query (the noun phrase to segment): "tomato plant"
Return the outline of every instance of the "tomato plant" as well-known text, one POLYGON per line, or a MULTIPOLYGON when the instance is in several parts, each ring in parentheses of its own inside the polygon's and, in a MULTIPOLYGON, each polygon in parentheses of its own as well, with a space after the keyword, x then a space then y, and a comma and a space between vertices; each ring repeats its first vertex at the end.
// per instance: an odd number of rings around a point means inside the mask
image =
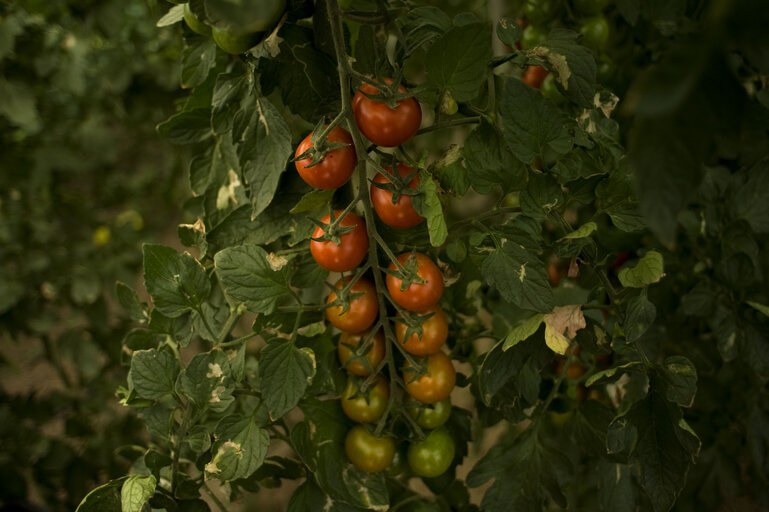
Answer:
POLYGON ((441 308, 436 305, 429 309, 421 312, 419 328, 421 330, 421 334, 414 332, 409 333, 409 327, 406 323, 396 322, 395 327, 395 331, 396 337, 402 348, 411 354, 422 356, 432 354, 438 352, 445 342, 448 336, 448 324, 445 314, 441 308))
POLYGON ((455 385, 456 379, 456 371, 450 358, 443 352, 438 352, 427 356, 424 360, 426 371, 424 375, 419 376, 410 362, 405 363, 403 374, 407 392, 415 399, 424 404, 431 404, 442 401, 449 396, 455 385))
MULTIPOLYGON (((102 129, 92 129, 112 87, 122 95, 147 79, 116 66, 108 82, 89 81, 95 100, 76 102, 82 121, 48 131, 48 120, 68 116, 67 95, 86 89, 79 78, 104 58, 83 58, 119 30, 103 20, 88 23, 103 35, 81 42, 78 29, 61 38, 37 11, 20 14, 17 6, 0 6, 0 128, 14 180, 3 177, 0 240, 12 263, 3 263, 1 319, 24 342, 52 331, 41 348, 51 362, 63 351, 71 361, 53 368, 64 380, 95 345, 113 362, 108 371, 120 381, 116 402, 148 433, 104 451, 123 458, 83 502, 78 512, 109 509, 232 510, 240 503, 266 508, 266 489, 288 489, 278 508, 303 512, 323 507, 333 510, 645 510, 756 509, 769 507, 766 453, 769 304, 767 281, 769 170, 766 13, 746 0, 689 2, 593 1, 445 2, 336 1, 246 2, 195 0, 186 10, 218 33, 208 37, 183 26, 185 6, 169 4, 153 21, 160 41, 178 40, 183 47, 158 54, 174 56, 181 90, 162 98, 170 117, 155 120, 156 108, 140 109, 142 119, 168 142, 182 146, 177 164, 189 172, 174 212, 153 221, 179 218, 178 242, 143 244, 143 291, 121 284, 115 300, 98 301, 90 267, 124 236, 103 208, 83 208, 75 218, 101 217, 82 228, 90 248, 71 252, 71 265, 36 275, 65 251, 42 243, 58 235, 50 219, 79 206, 78 194, 120 196, 135 174, 123 172, 78 192, 79 166, 95 166, 57 141, 79 136, 99 148, 102 129), (122 345, 108 343, 114 320, 85 331, 80 320, 105 317, 117 302, 127 311, 122 345), (397 451, 410 444, 410 471, 399 478, 387 474, 397 451), (220 29, 237 35, 256 31, 252 42, 222 51, 220 29), (47 49, 25 60, 14 55, 30 42, 47 49), (44 206, 67 198, 66 208, 44 206), (56 68, 63 55, 72 66, 56 68)), ((83 444, 55 442, 37 467, 62 469, 56 456, 83 444)), ((9 488, 30 478, 4 458, 9 488)), ((63 411, 64 432, 78 432, 82 413, 63 411)), ((56 23, 76 28, 86 3, 56 23)), ((17 453, 21 434, 7 427, 10 449, 17 453)), ((35 414, 15 415, 9 425, 34 423, 35 414)), ((127 102, 104 118, 134 115, 127 102)), ((139 252, 126 243, 114 255, 139 252)), ((135 178, 162 188, 166 180, 135 178)))
POLYGON ((447 471, 453 460, 455 452, 455 445, 450 433, 444 428, 439 428, 428 433, 425 439, 410 443, 408 450, 408 459, 409 467, 415 475, 426 477, 438 477, 447 471))
POLYGON ((344 332, 339 336, 337 347, 337 352, 340 363, 346 371, 354 375, 361 376, 369 376, 373 370, 377 368, 384 357, 386 352, 384 335, 380 329, 373 335, 369 332, 365 332, 356 334, 352 333, 344 332), (361 360, 353 357, 362 355, 358 352, 362 349, 366 350, 364 356, 365 363, 361 360), (370 337, 372 341, 368 341, 370 337))
POLYGON ((364 220, 355 213, 347 213, 342 217, 343 211, 334 211, 334 220, 340 219, 333 230, 328 227, 332 221, 330 213, 321 219, 322 226, 318 226, 313 233, 310 249, 312 256, 319 265, 328 270, 338 272, 347 272, 357 267, 364 259, 368 250, 369 243, 364 220), (352 228, 351 230, 337 234, 339 228, 352 228))
POLYGON ((423 404, 415 400, 408 405, 408 412, 420 427, 426 429, 436 429, 447 422, 451 414, 452 407, 450 397, 445 398, 432 404, 423 404))
POLYGON ((346 304, 332 305, 339 297, 338 291, 346 288, 347 281, 339 280, 335 285, 335 290, 330 293, 327 299, 326 317, 331 324, 342 331, 353 333, 360 333, 372 326, 378 314, 378 301, 375 287, 371 281, 365 278, 360 278, 348 288, 350 297, 346 304))
MULTIPOLYGON (((393 109, 384 101, 379 101, 368 97, 383 94, 377 87, 369 83, 364 83, 355 94, 352 101, 352 107, 357 125, 363 134, 376 145, 387 147, 399 146, 414 136, 420 126, 422 114, 418 101, 413 97, 397 100, 396 105, 393 109)), ((407 88, 400 84, 397 91, 402 94, 407 92, 407 88)), ((384 79, 385 84, 391 84, 393 79, 384 79)))
MULTIPOLYGON (((338 188, 347 182, 352 174, 357 162, 357 159, 350 134, 342 128, 335 126, 326 135, 327 143, 348 144, 345 146, 336 148, 323 155, 322 159, 315 164, 312 158, 305 158, 296 160, 295 165, 298 173, 306 183, 316 188, 327 190, 338 188)), ((297 147, 294 157, 299 157, 312 148, 313 144, 312 139, 314 132, 310 132, 297 147)))
POLYGON ((392 463, 395 451, 395 445, 393 440, 388 437, 377 437, 372 434, 364 427, 359 424, 351 428, 345 439, 345 449, 348 459, 358 468, 369 473, 375 473, 383 471, 392 463))
POLYGON ((390 264, 389 269, 392 273, 388 274, 386 279, 388 291, 395 302, 407 310, 417 312, 424 311, 437 304, 444 290, 443 276, 440 270, 429 257, 421 253, 405 253, 398 256, 397 260, 400 265, 414 266, 417 279, 424 282, 413 281, 404 288, 404 279, 393 274, 399 270, 394 261, 390 264))
MULTIPOLYGON (((424 218, 415 211, 408 194, 401 194, 397 199, 393 191, 376 186, 390 184, 390 180, 383 173, 376 173, 370 191, 372 204, 380 220, 390 226, 397 228, 410 228, 422 222, 424 218)), ((413 178, 409 182, 407 187, 413 190, 419 185, 419 177, 413 168, 399 162, 397 166, 399 176, 405 178, 413 174, 413 178)), ((389 166, 385 168, 388 173, 393 173, 392 168, 389 166)))
POLYGON ((341 396, 341 400, 342 408, 346 415, 352 420, 359 423, 375 423, 382 415, 386 409, 389 396, 389 384, 383 379, 377 379, 370 389, 363 391, 358 389, 352 379, 348 379, 348 382, 341 396))

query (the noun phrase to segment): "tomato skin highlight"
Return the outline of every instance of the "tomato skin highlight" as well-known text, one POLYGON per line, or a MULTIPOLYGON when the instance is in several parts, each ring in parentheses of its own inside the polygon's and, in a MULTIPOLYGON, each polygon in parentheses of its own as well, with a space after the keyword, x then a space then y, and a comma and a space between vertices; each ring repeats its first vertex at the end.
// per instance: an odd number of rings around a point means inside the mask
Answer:
POLYGON ((420 338, 417 333, 413 333, 405 340, 406 333, 408 329, 407 325, 399 322, 395 322, 395 330, 397 341, 401 344, 402 348, 411 354, 421 356, 433 354, 439 351, 444 344, 448 336, 448 326, 446 316, 441 307, 437 305, 419 314, 434 313, 431 317, 422 322, 422 335, 420 338))
MULTIPOLYGON (((412 97, 397 101, 397 109, 391 109, 386 103, 370 99, 363 94, 376 95, 380 93, 379 89, 369 83, 364 83, 355 94, 352 101, 352 106, 357 124, 362 133, 374 144, 384 147, 396 147, 410 139, 418 130, 421 123, 422 115, 421 108, 418 101, 412 97)), ((398 89, 399 93, 406 93, 407 89, 401 85, 398 89)), ((385 79, 386 84, 391 84, 393 79, 385 79)))
MULTIPOLYGON (((425 279, 426 283, 411 283, 405 290, 401 292, 402 279, 392 275, 388 274, 386 280, 388 291, 395 302, 407 310, 416 312, 425 311, 438 303, 443 292, 444 287, 442 274, 434 262, 427 256, 421 253, 416 253, 417 273, 420 278, 425 279)), ((412 253, 404 253, 396 257, 400 264, 404 265, 412 253)), ((398 269, 392 261, 388 268, 393 271, 398 269)))
POLYGON ((415 475, 432 478, 439 476, 446 472, 450 467, 454 457, 456 448, 452 436, 444 426, 429 433, 424 440, 412 442, 409 446, 407 454, 409 466, 411 470, 415 475))
POLYGON ((363 471, 370 473, 376 473, 385 470, 393 460, 395 451, 395 444, 392 438, 386 437, 377 437, 372 434, 362 425, 356 425, 350 429, 345 440, 345 451, 351 463, 363 471))
POLYGON ((421 403, 432 404, 441 401, 449 396, 456 383, 456 371, 450 358, 444 352, 438 352, 427 357, 427 374, 415 379, 415 372, 410 370, 410 366, 407 362, 403 370, 403 378, 406 385, 406 390, 410 395, 421 403))
MULTIPOLYGON (((416 226, 425 219, 416 212, 411 203, 411 197, 407 195, 401 195, 395 203, 392 202, 393 192, 379 188, 372 184, 370 190, 371 198, 373 206, 379 217, 382 222, 392 227, 404 229, 416 226)), ((398 171, 401 177, 406 177, 414 171, 414 168, 398 162, 398 171)), ((377 173, 373 181, 376 183, 384 184, 391 183, 389 179, 381 173, 377 173)), ((419 183, 419 176, 417 173, 408 185, 410 189, 416 189, 419 183)), ((385 168, 392 173, 392 166, 385 168)))
MULTIPOLYGON (((361 296, 351 299, 348 309, 343 314, 341 305, 334 306, 326 308, 326 316, 330 323, 342 331, 353 333, 359 333, 371 327, 378 314, 378 300, 374 283, 362 276, 351 288, 351 294, 362 293, 361 296)), ((331 303, 338 297, 335 290, 328 295, 327 304, 331 303)), ((341 279, 335 283, 335 289, 340 289, 344 286, 341 279)))
POLYGON ((433 430, 440 427, 447 422, 451 414, 452 406, 450 396, 433 404, 428 405, 424 404, 419 404, 416 400, 412 399, 407 405, 407 412, 421 428, 433 430))
MULTIPOLYGON (((341 235, 339 246, 330 240, 324 241, 311 240, 310 245, 311 254, 315 260, 321 267, 334 272, 347 272, 357 267, 363 260, 367 253, 369 245, 365 222, 361 217, 351 211, 341 219, 339 225, 344 227, 355 226, 353 230, 341 235)), ((316 238, 323 236, 326 232, 322 227, 318 226, 311 237, 316 238)), ((320 221, 325 224, 330 223, 330 215, 326 214, 320 221)), ((344 212, 338 210, 333 213, 336 218, 344 212)))
POLYGON ((386 409, 390 393, 388 384, 385 379, 380 377, 376 380, 374 385, 362 396, 354 397, 358 390, 350 377, 341 396, 341 403, 343 410, 348 417, 352 420, 359 423, 375 423, 384 413, 386 409))
MULTIPOLYGON (((324 158, 314 166, 307 167, 313 160, 309 158, 294 161, 297 171, 304 181, 312 187, 326 190, 338 188, 346 183, 352 174, 357 163, 357 158, 351 134, 337 125, 327 135, 327 142, 348 143, 345 147, 335 149, 325 154, 324 158)), ((295 157, 299 156, 312 147, 312 132, 297 146, 295 157)))
POLYGON ((241 54, 258 44, 263 34, 261 32, 253 33, 240 33, 229 30, 219 29, 213 26, 212 31, 213 38, 216 43, 221 49, 230 54, 235 55, 241 54))
POLYGON ((536 65, 534 66, 528 66, 524 74, 523 79, 524 83, 534 88, 539 89, 547 76, 550 74, 545 68, 541 66, 536 65))
POLYGON ((341 364, 348 373, 358 376, 366 376, 370 375, 371 371, 375 370, 385 356, 385 337, 381 330, 374 335, 365 358, 371 369, 366 368, 362 361, 358 360, 348 362, 355 351, 346 345, 353 345, 357 348, 368 339, 369 332, 354 334, 343 332, 340 336, 338 341, 337 350, 338 357, 341 364))

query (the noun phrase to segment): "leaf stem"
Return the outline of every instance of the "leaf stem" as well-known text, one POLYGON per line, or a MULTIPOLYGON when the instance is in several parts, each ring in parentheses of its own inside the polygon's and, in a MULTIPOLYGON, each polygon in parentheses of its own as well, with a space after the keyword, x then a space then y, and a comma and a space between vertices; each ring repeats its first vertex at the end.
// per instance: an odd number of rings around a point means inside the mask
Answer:
POLYGON ((439 124, 435 124, 419 129, 416 133, 417 136, 434 131, 441 130, 447 128, 469 124, 477 124, 481 122, 481 116, 474 116, 470 117, 448 120, 439 124))
POLYGON ((185 407, 181 423, 177 434, 177 438, 174 444, 174 454, 172 466, 172 472, 171 491, 174 496, 178 483, 179 461, 183 442, 189 428, 189 424, 192 418, 193 406, 188 402, 185 407))
POLYGON ((209 496, 216 505, 218 509, 222 512, 227 512, 228 509, 225 505, 215 494, 208 486, 204 481, 202 488, 209 496))
POLYGON ((221 346, 228 336, 243 313, 243 304, 240 304, 234 308, 230 308, 230 314, 220 333, 215 342, 215 346, 221 346))

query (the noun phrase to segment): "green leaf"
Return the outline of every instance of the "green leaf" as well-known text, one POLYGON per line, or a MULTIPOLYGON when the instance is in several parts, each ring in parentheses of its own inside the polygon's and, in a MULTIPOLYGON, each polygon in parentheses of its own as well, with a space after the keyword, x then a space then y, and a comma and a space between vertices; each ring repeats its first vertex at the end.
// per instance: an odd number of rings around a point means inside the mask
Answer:
POLYGON ((398 18, 400 24, 406 41, 406 53, 410 55, 419 49, 428 46, 452 27, 452 22, 448 15, 441 8, 434 6, 421 6, 406 10, 405 14, 398 18))
POLYGON ((559 241, 566 240, 570 240, 586 238, 590 236, 594 232, 598 229, 597 224, 591 221, 586 223, 581 226, 576 230, 560 238, 559 241))
POLYGON ((505 338, 503 346, 503 350, 506 350, 516 345, 533 335, 539 328, 544 319, 545 315, 543 314, 538 314, 532 316, 516 325, 505 338))
POLYGON ((453 27, 440 38, 432 44, 425 58, 425 69, 428 80, 428 84, 442 91, 448 90, 457 102, 465 102, 475 99, 479 94, 481 86, 486 82, 489 70, 488 62, 491 58, 491 47, 489 43, 491 36, 488 25, 484 23, 474 23, 457 27, 453 27))
POLYGON ((672 507, 685 483, 687 473, 699 449, 699 441, 690 429, 681 428, 682 417, 680 409, 666 400, 656 392, 652 391, 645 399, 635 403, 626 416, 628 426, 632 426, 635 433, 631 461, 631 465, 636 466, 640 469, 640 482, 648 496, 655 512, 666 512, 672 507))
POLYGON ((284 104, 290 108, 292 112, 313 123, 319 120, 322 116, 333 117, 340 111, 339 85, 336 64, 327 54, 318 50, 314 47, 312 30, 293 24, 285 24, 279 32, 280 41, 280 52, 276 57, 269 59, 260 59, 259 64, 262 91, 266 97, 277 87, 284 104))
POLYGON ((551 31, 546 40, 536 47, 528 51, 528 55, 538 57, 547 63, 546 67, 552 71, 563 92, 568 98, 582 107, 589 108, 594 106, 596 75, 597 66, 591 50, 577 43, 578 34, 569 30, 557 28, 551 31))
POLYGON ((316 372, 316 362, 314 352, 308 348, 298 348, 291 342, 284 340, 272 340, 261 351, 260 365, 261 385, 262 394, 270 412, 272 418, 277 419, 296 406, 310 384, 316 372))
POLYGON ((500 41, 511 48, 515 46, 515 43, 520 40, 522 33, 522 28, 511 18, 500 18, 496 27, 496 34, 500 41))
POLYGON ((662 365, 662 373, 665 384, 665 395, 668 400, 676 403, 683 407, 690 407, 693 405, 697 387, 697 373, 695 367, 686 357, 680 356, 668 356, 662 365))
POLYGON ((291 214, 295 214, 316 211, 320 210, 329 205, 334 194, 335 190, 331 189, 332 190, 314 190, 304 194, 300 200, 290 211, 291 214))
POLYGON ((465 141, 463 153, 469 179, 473 189, 482 194, 488 194, 500 185, 504 193, 515 190, 520 190, 525 187, 527 178, 525 166, 513 156, 504 144, 500 132, 492 125, 483 120, 478 127, 472 131, 465 141))
POLYGON ((507 242, 501 248, 494 251, 483 261, 482 270, 484 277, 491 285, 495 286, 505 300, 514 304, 522 309, 543 313, 550 312, 554 306, 554 300, 552 290, 549 285, 546 271, 544 266, 538 258, 517 244, 507 242))
POLYGON ((10 82, 0 77, 0 116, 4 116, 11 124, 17 126, 31 134, 38 132, 41 127, 41 120, 38 111, 35 97, 31 89, 20 84, 10 82))
POLYGON ((501 99, 500 110, 504 129, 503 136, 507 145, 515 156, 524 164, 531 164, 537 155, 547 162, 555 160, 557 156, 567 153, 572 147, 572 138, 568 129, 569 121, 561 111, 550 102, 545 100, 538 90, 531 88, 518 79, 507 79, 504 94, 501 99))
POLYGON ((618 374, 621 374, 633 367, 641 365, 641 362, 631 362, 616 366, 598 372, 590 376, 585 383, 585 386, 589 387, 603 379, 609 379, 618 374))
POLYGON ((634 493, 634 488, 630 466, 623 464, 612 463, 604 461, 599 461, 597 470, 598 478, 598 497, 603 510, 615 512, 634 512, 638 509, 634 493))
POLYGON ((151 475, 147 476, 143 475, 134 475, 129 477, 123 484, 121 490, 121 512, 141 512, 144 506, 153 495, 155 491, 157 480, 155 476, 151 475))
POLYGON ((7 56, 11 55, 14 50, 15 42, 16 38, 24 32, 24 28, 26 21, 24 14, 16 12, 17 13, 10 13, 0 20, 0 62, 7 56))
POLYGON ((441 187, 444 191, 455 193, 458 198, 464 196, 470 186, 468 172, 466 168, 462 165, 462 149, 456 145, 450 145, 441 158, 435 163, 441 187))
POLYGON ((258 313, 269 314, 274 311, 279 299, 292 293, 289 285, 290 267, 274 260, 260 247, 256 245, 243 245, 235 247, 229 247, 217 253, 214 258, 217 273, 228 295, 237 300, 244 303, 250 311, 258 313), (273 263, 284 266, 273 266, 273 263))
POLYGON ((224 482, 246 478, 256 471, 264 462, 270 442, 269 433, 264 429, 257 426, 253 417, 244 417, 236 415, 231 415, 223 418, 216 426, 215 435, 216 441, 212 448, 213 459, 206 464, 204 469, 207 478, 216 478, 224 482))
POLYGON ((279 111, 265 98, 257 98, 254 116, 243 138, 243 146, 247 149, 242 153, 243 171, 244 178, 249 187, 252 206, 251 218, 254 219, 264 211, 272 201, 277 190, 280 177, 285 169, 288 157, 291 153, 291 136, 288 126, 279 111))
POLYGON ((437 187, 432 175, 427 171, 423 169, 420 172, 420 181, 424 188, 424 198, 419 198, 419 196, 412 196, 412 201, 418 213, 427 219, 427 224, 431 245, 435 247, 441 246, 445 241, 448 235, 448 229, 445 221, 442 204, 437 193, 437 187))
POLYGON ((746 303, 758 311, 765 315, 769 317, 769 306, 757 302, 751 301, 746 301, 746 303))
POLYGON ((135 321, 146 321, 143 308, 135 291, 123 282, 117 281, 115 290, 116 295, 121 306, 131 319, 135 321))
POLYGON ((176 144, 194 144, 202 142, 214 135, 210 123, 211 113, 210 109, 204 108, 197 108, 189 111, 183 111, 171 117, 157 126, 157 129, 161 136, 176 144))
POLYGON ((123 484, 129 477, 125 476, 113 480, 94 489, 86 495, 77 507, 76 512, 93 512, 116 511, 121 509, 121 503, 119 490, 123 484))
POLYGON ((646 253, 634 267, 630 268, 624 268, 619 272, 618 277, 621 284, 626 287, 641 288, 660 281, 664 274, 663 256, 657 251, 651 250, 646 253))
POLYGON ((629 342, 635 341, 643 335, 653 323, 656 316, 656 307, 647 298, 646 288, 641 293, 629 300, 624 322, 623 327, 625 331, 626 340, 629 342))
POLYGON ((184 16, 184 6, 180 4, 172 6, 166 14, 165 14, 157 21, 156 26, 157 28, 163 27, 170 26, 181 21, 184 16))
POLYGON ((556 210, 564 204, 564 194, 558 182, 550 175, 537 172, 533 172, 529 174, 529 180, 526 189, 521 192, 520 196, 521 210, 523 214, 540 221, 545 220, 550 212, 556 210))
POLYGON ((509 380, 519 372, 521 365, 520 358, 516 357, 514 351, 505 352, 499 342, 492 349, 487 352, 478 371, 478 390, 482 401, 488 406, 492 403, 492 397, 504 387, 509 380))
POLYGON ((747 172, 748 178, 746 182, 737 189, 734 199, 736 214, 747 221, 756 233, 769 233, 769 165, 765 162, 759 162, 747 172))
POLYGON ((198 309, 208 296, 211 289, 211 285, 205 270, 197 260, 187 253, 180 255, 172 248, 160 245, 146 244, 143 247, 144 275, 145 287, 153 299, 155 307, 165 315, 171 317, 177 317, 190 310, 198 309))
POLYGON ((128 376, 128 382, 141 398, 154 400, 166 396, 174 391, 174 383, 180 370, 178 361, 170 352, 153 349, 136 351, 131 360, 131 366, 128 376))
POLYGON ((200 409, 211 409, 215 411, 225 410, 233 400, 232 392, 235 386, 231 376, 231 369, 229 358, 221 349, 216 348, 208 352, 195 355, 184 369, 177 379, 175 387, 177 392, 188 399, 200 409))

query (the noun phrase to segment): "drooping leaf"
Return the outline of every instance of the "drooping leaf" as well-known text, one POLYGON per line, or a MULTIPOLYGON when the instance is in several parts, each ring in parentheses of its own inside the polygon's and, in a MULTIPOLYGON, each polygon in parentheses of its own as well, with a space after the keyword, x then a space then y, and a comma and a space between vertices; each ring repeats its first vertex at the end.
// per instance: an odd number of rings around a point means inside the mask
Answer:
POLYGON ((617 274, 621 284, 626 287, 638 288, 642 288, 659 281, 664 275, 664 267, 662 255, 656 251, 650 250, 640 259, 634 267, 630 268, 624 268, 617 274))
POLYGON ((212 448, 212 460, 206 464, 204 469, 207 478, 216 478, 224 482, 246 478, 259 468, 264 461, 270 442, 268 431, 256 425, 254 418, 232 415, 225 417, 218 423, 214 434, 216 440, 212 448))
POLYGON ((261 353, 260 365, 261 383, 262 392, 272 418, 278 419, 291 409, 296 406, 310 384, 316 372, 317 365, 313 351, 308 348, 297 348, 292 342, 276 339, 268 343, 261 353))
POLYGON ((121 490, 121 502, 122 512, 141 512, 143 507, 155 492, 157 481, 156 477, 152 475, 133 475, 123 482, 121 490))

